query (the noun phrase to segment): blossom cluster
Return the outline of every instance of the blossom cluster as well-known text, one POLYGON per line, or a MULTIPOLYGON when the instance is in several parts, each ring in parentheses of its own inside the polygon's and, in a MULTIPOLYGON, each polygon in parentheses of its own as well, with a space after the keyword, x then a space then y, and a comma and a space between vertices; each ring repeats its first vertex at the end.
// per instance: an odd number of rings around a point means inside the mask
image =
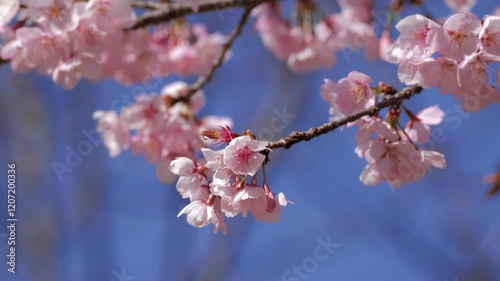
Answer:
POLYGON ((279 3, 264 3, 255 8, 252 13, 257 17, 256 28, 266 48, 270 50, 278 59, 286 60, 289 68, 296 72, 306 72, 321 68, 331 68, 335 62, 335 52, 348 48, 360 49, 367 47, 371 53, 378 51, 378 41, 372 24, 371 7, 370 0, 357 0, 353 1, 343 0, 338 1, 342 12, 329 15, 318 21, 316 20, 319 14, 313 1, 307 0, 299 0, 297 4, 298 23, 293 25, 281 16, 279 3))
POLYGON ((462 100, 462 108, 466 111, 476 111, 492 103, 500 102, 500 92, 498 86, 500 82, 500 77, 494 69, 494 64, 500 61, 500 15, 487 15, 481 20, 471 13, 460 13, 450 16, 442 25, 422 15, 414 15, 406 17, 395 26, 400 33, 400 37, 388 49, 386 55, 387 61, 398 64, 398 77, 404 84, 419 84, 426 88, 437 86, 438 90, 444 94, 449 93, 462 100))
POLYGON ((119 113, 112 111, 95 111, 94 116, 97 121, 97 128, 102 134, 103 141, 113 158, 128 148, 134 155, 143 154, 147 161, 157 165, 157 175, 161 183, 170 184, 177 180, 176 187, 183 198, 189 198, 190 202, 178 215, 186 214, 188 223, 198 228, 213 222, 217 232, 220 228, 226 234, 226 227, 222 216, 233 217, 241 213, 245 218, 249 212, 258 221, 276 222, 280 219, 281 207, 286 205, 287 201, 282 193, 276 194, 272 193, 265 179, 261 186, 257 181, 257 172, 266 163, 267 142, 255 140, 253 135, 246 133, 241 136, 230 131, 233 122, 230 118, 218 116, 207 116, 198 120, 197 114, 206 101, 202 91, 198 91, 188 97, 189 86, 182 82, 176 82, 164 87, 160 94, 140 95, 133 104, 126 107, 119 113), (209 146, 218 146, 222 144, 228 144, 223 150, 210 150, 209 146))
MULTIPOLYGON (((381 181, 385 181, 398 189, 403 183, 410 183, 421 179, 430 167, 443 169, 446 163, 443 154, 433 151, 421 149, 416 145, 425 143, 429 140, 431 133, 430 125, 438 125, 443 120, 444 112, 436 106, 429 107, 416 114, 405 108, 409 120, 404 128, 400 123, 400 106, 395 105, 389 109, 386 120, 379 116, 366 116, 348 125, 350 127, 357 125, 359 129, 355 137, 357 146, 355 151, 358 156, 369 162, 360 176, 360 180, 367 185, 378 185, 381 181)), ((346 78, 342 78, 337 82, 326 80, 321 89, 321 95, 331 106, 332 120, 367 108, 375 104, 376 98, 375 92, 370 86, 371 78, 365 74, 353 71, 346 78)))
POLYGON ((201 90, 196 92, 186 100, 182 99, 190 89, 185 82, 175 82, 164 87, 160 94, 153 93, 148 95, 144 94, 138 96, 135 102, 123 109, 118 113, 114 111, 96 111, 93 116, 97 121, 97 128, 102 134, 103 142, 108 149, 111 157, 117 156, 123 151, 129 149, 135 155, 143 154, 147 161, 157 165, 157 175, 161 183, 169 184, 174 182, 178 177, 169 171, 170 162, 176 158, 182 156, 194 159, 201 148, 210 144, 211 140, 205 140, 199 135, 203 131, 213 129, 219 126, 232 126, 232 119, 220 116, 206 116, 198 120, 197 114, 205 103, 205 95, 201 90))
POLYGON ((222 53, 222 46, 226 41, 226 36, 218 33, 209 34, 204 24, 191 24, 181 18, 159 26, 152 32, 146 29, 123 31, 134 23, 136 16, 129 1, 115 0, 94 0, 84 1, 62 0, 28 0, 21 6, 19 0, 0 2, 0 37, 4 43, 0 48, 1 59, 9 60, 13 71, 21 73, 34 69, 39 73, 50 75, 55 83, 60 84, 66 89, 73 88, 83 78, 93 81, 110 77, 122 83, 145 82, 156 75, 166 75, 172 73, 184 75, 190 74, 203 75, 209 72, 214 60, 222 53))
POLYGON ((223 149, 214 151, 208 148, 202 148, 204 165, 185 157, 179 157, 171 162, 170 169, 173 173, 180 176, 176 187, 183 198, 189 198, 191 203, 181 210, 178 216, 186 214, 188 223, 196 227, 202 227, 211 223, 215 225, 215 232, 221 229, 225 234, 227 230, 223 218, 224 216, 228 218, 234 217, 241 213, 245 218, 250 213, 257 221, 278 222, 281 215, 281 207, 286 206, 288 202, 283 193, 276 194, 271 191, 263 173, 264 183, 258 185, 257 174, 261 166, 264 174, 264 168, 266 157, 263 152, 267 150, 267 142, 255 140, 253 135, 239 135, 232 133, 227 126, 216 131, 205 132, 205 136, 210 136, 228 145, 223 149))

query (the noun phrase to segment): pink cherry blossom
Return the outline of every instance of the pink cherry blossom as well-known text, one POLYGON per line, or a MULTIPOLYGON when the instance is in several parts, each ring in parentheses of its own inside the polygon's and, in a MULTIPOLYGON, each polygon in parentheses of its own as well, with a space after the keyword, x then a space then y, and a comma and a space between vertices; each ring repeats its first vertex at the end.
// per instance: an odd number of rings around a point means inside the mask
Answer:
POLYGON ((24 69, 29 68, 34 68, 40 73, 50 73, 59 63, 59 59, 68 57, 70 51, 67 39, 64 35, 58 35, 44 32, 42 29, 35 27, 23 27, 16 30, 16 39, 9 42, 6 45, 2 50, 2 58, 15 60, 19 63, 24 63, 25 65, 24 69))
POLYGON ((265 221, 268 223, 272 222, 277 223, 279 222, 281 215, 281 207, 286 206, 289 202, 283 193, 275 194, 270 191, 269 185, 266 182, 263 187, 266 195, 266 209, 262 210, 262 209, 253 210, 252 214, 257 221, 265 221))
POLYGON ((500 15, 498 16, 486 16, 483 22, 482 28, 479 34, 480 39, 485 52, 492 55, 500 56, 500 15))
POLYGON ((83 77, 92 81, 98 80, 102 74, 102 70, 101 65, 97 62, 93 56, 86 54, 81 54, 78 56, 76 56, 60 61, 56 68, 53 71, 52 75, 54 83, 58 84, 62 84, 63 88, 68 90, 74 88, 83 77))
POLYGON ((412 15, 403 19, 396 25, 396 29, 401 33, 400 38, 395 42, 395 46, 403 50, 402 53, 405 53, 405 58, 414 61, 420 61, 431 56, 435 52, 437 51, 439 46, 442 42, 443 31, 441 26, 435 22, 421 15, 412 15))
POLYGON ((372 5, 371 0, 338 0, 339 4, 341 8, 343 16, 345 16, 345 18, 349 18, 355 21, 367 22, 371 21, 373 17, 372 14, 372 5))
POLYGON ((294 53, 289 56, 287 60, 287 63, 290 68, 291 69, 296 72, 304 72, 311 71, 318 68, 328 68, 332 67, 335 62, 335 58, 330 49, 322 42, 316 40, 302 50, 294 53))
POLYGON ((188 223, 193 226, 199 228, 206 226, 211 223, 214 224, 215 228, 214 233, 217 233, 220 228, 225 235, 227 232, 227 228, 223 219, 220 213, 220 211, 216 210, 215 206, 200 200, 192 202, 180 211, 177 217, 179 217, 184 214, 186 214, 186 218, 188 223))
POLYGON ((130 129, 136 130, 140 130, 144 133, 148 134, 152 132, 155 132, 161 129, 165 122, 167 111, 165 104, 161 97, 158 95, 154 94, 149 96, 143 95, 139 95, 135 103, 125 108, 122 112, 122 118, 127 124, 130 129))
POLYGON ((255 28, 259 33, 265 47, 271 51, 278 59, 287 59, 290 55, 303 49, 305 45, 305 37, 303 29, 299 27, 292 27, 283 19, 281 17, 275 6, 271 4, 264 3, 252 11, 252 15, 257 17, 255 28))
POLYGON ((158 163, 162 156, 161 138, 157 135, 143 134, 140 134, 131 136, 130 143, 130 150, 133 155, 144 154, 146 160, 151 163, 158 163))
POLYGON ((437 106, 433 106, 425 109, 421 111, 415 115, 411 116, 406 126, 405 130, 412 141, 416 143, 424 143, 429 141, 431 132, 430 125, 437 125, 441 123, 444 116, 444 112, 437 106))
POLYGON ((362 73, 355 71, 348 73, 348 77, 340 79, 337 83, 330 81, 327 78, 321 88, 321 97, 326 101, 332 105, 330 112, 333 115, 337 117, 341 117, 360 110, 366 109, 374 104, 374 96, 370 87, 371 79, 370 77, 362 73))
POLYGON ((361 158, 365 157, 365 153, 371 144, 372 136, 377 134, 381 138, 390 141, 397 141, 399 137, 396 131, 385 121, 379 117, 371 117, 365 116, 350 125, 356 125, 360 127, 355 137, 355 139, 357 146, 355 150, 356 154, 361 158))
POLYGON ((201 166, 192 160, 188 158, 184 157, 178 157, 170 163, 170 171, 174 174, 180 176, 177 182, 176 187, 179 192, 183 198, 188 198, 192 201, 199 200, 207 200, 209 195, 209 188, 208 184, 207 177, 204 172, 206 167, 201 166))
POLYGON ((60 31, 68 29, 74 23, 71 18, 72 11, 71 10, 73 6, 72 0, 28 0, 28 8, 29 18, 39 24, 43 27, 48 31, 60 31))
POLYGON ((443 26, 443 40, 440 46, 440 50, 441 54, 449 58, 461 61, 465 56, 470 55, 477 51, 479 46, 479 39, 477 36, 481 27, 481 22, 475 15, 469 14, 455 14, 447 19, 443 26))
POLYGON ((469 12, 474 5, 475 7, 477 0, 444 0, 445 4, 456 12, 465 13, 469 12))
POLYGON ((391 185, 398 188, 404 183, 410 183, 421 179, 425 174, 425 172, 429 166, 433 166, 437 168, 444 168, 445 164, 444 159, 441 154, 434 152, 427 152, 417 149, 413 144, 406 142, 388 142, 378 139, 371 140, 370 146, 366 152, 365 157, 369 164, 360 176, 360 180, 365 184, 375 185, 379 183, 381 179, 385 180, 391 185))
POLYGON ((233 199, 232 203, 234 207, 238 213, 242 213, 243 217, 247 217, 248 213, 257 214, 261 211, 265 211, 267 207, 267 201, 265 192, 263 187, 258 185, 249 184, 238 190, 233 199))
POLYGON ((494 88, 489 85, 488 70, 489 72, 488 64, 482 57, 480 52, 467 57, 460 63, 458 73, 460 85, 463 92, 462 106, 465 111, 474 112, 494 102, 499 102, 500 96, 498 92, 494 88))
POLYGON ((425 88, 429 88, 437 85, 438 90, 443 94, 450 93, 459 98, 461 91, 458 79, 458 66, 456 61, 441 57, 437 59, 432 58, 424 60, 418 67, 418 72, 419 70, 421 80, 417 82, 425 88))
MULTIPOLYGON (((222 51, 224 45, 227 41, 228 37, 219 33, 213 33, 209 34, 205 25, 198 24, 192 27, 193 33, 196 38, 196 42, 193 46, 196 52, 196 63, 197 69, 189 74, 207 75, 213 66, 214 62, 218 59, 222 51)), ((224 60, 230 59, 231 53, 229 50, 225 55, 224 60)))
POLYGON ((107 31, 115 32, 117 29, 129 26, 134 22, 135 18, 135 14, 129 2, 116 1, 112 0, 89 0, 85 8, 88 14, 88 17, 98 25, 102 30, 107 31))
POLYGON ((119 117, 116 112, 110 111, 97 111, 93 113, 93 118, 98 120, 97 126, 97 130, 103 134, 102 138, 105 145, 108 148, 110 157, 115 157, 120 154, 123 150, 128 148, 130 138, 128 129, 126 125, 119 117))
POLYGON ((238 175, 248 175, 253 176, 259 170, 264 160, 265 156, 259 152, 265 150, 268 143, 263 141, 252 140, 250 136, 241 136, 232 140, 224 150, 224 161, 227 167, 233 172, 238 175))
POLYGON ((224 159, 224 150, 216 151, 206 148, 201 148, 203 155, 207 161, 205 165, 208 168, 214 171, 213 178, 213 182, 211 183, 212 191, 215 195, 222 196, 228 196, 234 192, 228 191, 227 188, 231 179, 235 176, 234 172, 226 166, 224 159))
POLYGON ((0 0, 0 27, 1 27, 8 24, 15 16, 19 10, 20 6, 20 4, 19 0, 0 0))

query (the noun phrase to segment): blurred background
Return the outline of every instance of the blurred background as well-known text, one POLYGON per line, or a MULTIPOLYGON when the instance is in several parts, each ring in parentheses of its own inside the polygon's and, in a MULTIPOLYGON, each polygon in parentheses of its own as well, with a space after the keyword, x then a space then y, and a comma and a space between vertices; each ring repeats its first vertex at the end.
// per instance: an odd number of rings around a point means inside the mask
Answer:
MULTIPOLYGON (((82 81, 74 90, 66 91, 54 85, 50 78, 31 73, 24 75, 12 74, 8 65, 0 66, 0 163, 6 176, 6 163, 14 162, 17 166, 17 271, 16 275, 6 272, 7 228, 0 227, 0 280, 69 281, 174 281, 209 280, 237 281, 264 280, 324 280, 487 281, 500 280, 500 197, 485 198, 489 186, 481 184, 481 177, 495 172, 500 163, 498 122, 500 114, 499 105, 493 105, 473 114, 464 113, 451 95, 441 95, 435 89, 427 90, 405 104, 415 112, 437 103, 447 114, 444 122, 432 129, 443 131, 443 136, 425 146, 446 154, 448 168, 444 170, 432 169, 422 181, 395 190, 384 183, 377 187, 366 187, 358 181, 366 162, 354 155, 356 129, 344 129, 310 141, 298 144, 288 150, 278 149, 273 152, 267 169, 270 186, 274 192, 284 192, 295 204, 284 207, 280 223, 271 225, 240 217, 227 219, 228 235, 212 234, 213 226, 200 229, 193 228, 176 215, 188 202, 180 197, 174 186, 165 186, 157 180, 154 166, 141 157, 133 157, 128 151, 115 158, 110 158, 106 149, 94 133, 95 123, 91 114, 97 110, 118 109, 132 102, 131 98, 139 92, 159 92, 167 83, 181 79, 192 83, 196 77, 156 78, 146 85, 121 86, 110 80, 94 84, 82 81), (75 157, 73 152, 84 146, 89 149, 75 157), (319 246, 324 259, 314 258, 319 246), (335 245, 331 250, 324 249, 324 243, 335 245), (65 165, 64 173, 57 169, 65 165)), ((319 97, 319 89, 325 77, 335 81, 354 70, 369 74, 375 83, 382 81, 401 88, 397 75, 397 67, 380 61, 368 63, 360 51, 337 52, 337 64, 331 69, 296 75, 264 48, 253 27, 253 18, 234 45, 232 58, 217 71, 212 82, 204 88, 209 102, 200 115, 217 114, 232 117, 235 121, 235 132, 250 129, 257 135, 275 140, 294 130, 303 130, 329 121, 328 104, 319 97), (284 111, 296 117, 284 120, 282 129, 272 131, 269 121, 284 111)), ((194 21, 205 21, 210 29, 229 34, 239 18, 242 9, 233 9, 189 17, 194 21)), ((444 16, 452 12, 439 0, 430 0, 425 4, 431 14, 444 16)), ((0 205, 0 220, 4 226, 7 218, 7 185, 2 183, 0 205)), ((492 12, 491 1, 482 0, 473 10, 479 17, 492 12)), ((327 13, 339 9, 333 1, 320 1, 321 6, 327 13)), ((405 10, 404 14, 419 13, 419 8, 405 10)))

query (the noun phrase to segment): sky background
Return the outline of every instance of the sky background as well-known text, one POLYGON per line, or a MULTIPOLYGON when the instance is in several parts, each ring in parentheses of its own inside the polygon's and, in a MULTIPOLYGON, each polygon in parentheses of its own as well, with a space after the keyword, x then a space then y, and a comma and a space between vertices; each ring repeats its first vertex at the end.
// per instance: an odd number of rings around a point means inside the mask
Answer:
MULTIPOLYGON (((437 103, 447 114, 445 121, 433 129, 443 131, 444 137, 425 146, 446 154, 448 168, 444 170, 431 170, 422 181, 395 190, 384 183, 376 187, 367 187, 358 181, 366 162, 354 155, 356 129, 345 129, 293 146, 290 150, 276 149, 267 168, 269 184, 274 192, 283 192, 295 204, 284 207, 279 224, 268 224, 240 217, 227 219, 228 235, 212 234, 213 226, 200 229, 193 228, 175 215, 189 202, 180 197, 174 186, 161 185, 155 176, 155 167, 142 157, 134 157, 128 151, 112 159, 103 144, 97 142, 71 171, 58 177, 53 168, 54 163, 67 164, 68 153, 89 140, 86 134, 95 128, 92 112, 127 105, 121 100, 140 92, 159 92, 167 83, 181 79, 192 83, 196 77, 173 77, 155 79, 146 85, 121 86, 110 80, 94 84, 83 82, 69 92, 53 84, 50 78, 33 74, 12 74, 8 66, 0 66, 0 160, 6 176, 6 163, 15 162, 17 166, 18 248, 17 275, 6 273, 6 228, 0 228, 0 280, 45 281, 169 281, 214 280, 233 281, 268 280, 322 280, 487 281, 500 280, 500 197, 486 200, 487 186, 481 184, 481 177, 494 172, 500 164, 498 121, 500 117, 499 105, 493 105, 473 114, 463 113, 451 95, 441 95, 435 89, 427 90, 404 104, 415 112, 437 103), (321 241, 332 241, 337 247, 322 261, 311 261, 316 249, 322 245, 321 241), (299 265, 302 269, 302 277, 292 271, 299 265)), ((253 18, 234 45, 232 58, 217 71, 212 82, 204 88, 208 101, 200 116, 215 114, 233 117, 236 132, 250 129, 258 135, 270 126, 270 119, 283 109, 296 116, 270 137, 277 139, 294 130, 304 130, 328 121, 328 104, 319 97, 319 88, 326 77, 335 81, 355 70, 369 74, 375 83, 382 81, 400 87, 396 66, 378 61, 371 63, 365 60, 362 52, 339 52, 334 68, 306 74, 295 74, 289 71, 285 62, 276 60, 263 46, 253 27, 253 18)), ((195 21, 206 21, 209 28, 229 34, 243 11, 234 9, 189 18, 195 21)), ((426 5, 433 16, 452 13, 440 1, 430 0, 426 5)), ((5 225, 7 193, 4 183, 0 193, 0 219, 5 225)), ((481 0, 473 11, 480 17, 492 10, 491 1, 481 0)), ((326 11, 335 11, 335 5, 323 0, 322 5, 326 11)), ((410 9, 405 14, 419 11, 410 9)))

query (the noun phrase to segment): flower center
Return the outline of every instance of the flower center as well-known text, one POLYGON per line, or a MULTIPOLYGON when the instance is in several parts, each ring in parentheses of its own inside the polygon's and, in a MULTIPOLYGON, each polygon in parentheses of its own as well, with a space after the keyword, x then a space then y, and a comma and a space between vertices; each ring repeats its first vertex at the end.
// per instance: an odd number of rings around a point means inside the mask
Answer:
POLYGON ((149 104, 148 107, 147 107, 143 110, 143 114, 146 119, 152 119, 158 112, 158 110, 153 106, 155 105, 149 104))
POLYGON ((245 162, 243 163, 248 164, 249 159, 253 156, 255 152, 254 152, 247 146, 244 147, 237 150, 237 157, 240 162, 245 162))
POLYGON ((356 87, 351 89, 351 93, 354 94, 355 98, 355 100, 354 104, 358 104, 366 95, 366 92, 364 87, 360 85, 356 85, 356 87))

